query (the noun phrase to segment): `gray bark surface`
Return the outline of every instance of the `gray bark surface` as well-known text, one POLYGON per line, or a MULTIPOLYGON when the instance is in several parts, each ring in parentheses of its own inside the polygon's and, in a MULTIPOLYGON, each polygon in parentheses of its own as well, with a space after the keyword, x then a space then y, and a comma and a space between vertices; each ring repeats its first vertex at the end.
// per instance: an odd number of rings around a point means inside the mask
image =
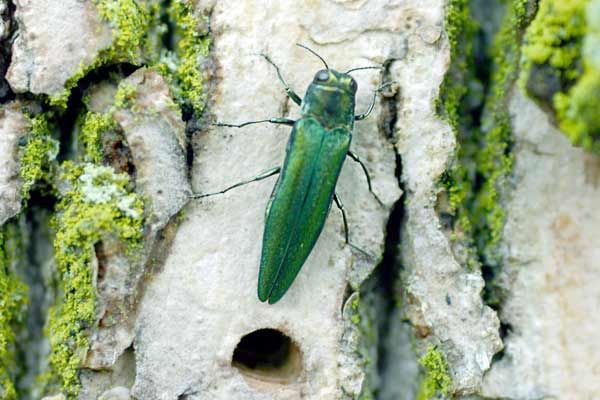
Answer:
MULTIPOLYGON (((599 284, 600 236, 600 157, 570 144, 547 109, 531 100, 514 81, 505 96, 513 166, 496 199, 505 216, 497 248, 501 260, 492 277, 465 262, 465 244, 453 237, 440 206, 448 188, 443 184, 463 144, 452 123, 442 117, 440 99, 453 61, 451 12, 458 2, 439 0, 171 0, 189 12, 178 20, 165 3, 153 1, 108 1, 116 10, 127 5, 156 5, 154 19, 170 24, 147 27, 147 38, 133 59, 106 55, 126 32, 127 13, 107 22, 97 7, 107 1, 0 0, 0 68, 5 77, 0 86, 0 256, 0 335, 15 334, 0 350, 0 399, 208 400, 377 399, 381 400, 468 399, 600 399, 599 284), (274 69, 260 54, 267 54, 280 68, 284 79, 301 97, 321 65, 318 59, 295 43, 309 45, 338 72, 361 66, 382 66, 381 70, 357 71, 357 114, 367 109, 380 83, 393 82, 378 94, 371 117, 356 124, 351 148, 365 163, 381 205, 369 191, 361 166, 349 159, 344 165, 336 189, 348 213, 350 242, 362 251, 344 243, 342 216, 334 204, 316 246, 287 294, 275 305, 260 303, 256 294, 265 212, 277 176, 251 183, 219 195, 192 200, 189 195, 216 192, 282 164, 291 127, 262 123, 239 129, 212 125, 217 121, 234 123, 278 117, 299 118, 299 108, 287 97, 274 69), (51 255, 53 230, 60 230, 57 204, 72 189, 59 174, 67 161, 82 166, 85 171, 127 173, 128 187, 98 186, 86 175, 91 204, 127 192, 117 203, 118 212, 133 213, 132 198, 144 199, 144 222, 134 255, 114 233, 92 243, 89 271, 94 300, 93 321, 76 321, 71 338, 82 329, 88 340, 83 348, 64 342, 82 361, 75 366, 76 390, 54 377, 45 386, 32 383, 47 372, 52 334, 43 328, 64 297, 59 281, 70 274, 60 272, 51 255), (192 65, 201 72, 202 110, 192 107, 181 82, 165 71, 182 61, 173 49, 189 23, 197 35, 210 37, 210 51, 192 65), (42 155, 50 170, 24 194, 25 149, 33 133, 34 116, 51 120, 47 140, 60 144, 60 152, 42 155), (81 122, 90 115, 108 118, 99 143, 103 158, 92 162, 81 122), (29 308, 13 311, 8 305, 18 280, 28 283, 29 308), (492 287, 502 292, 501 304, 491 304, 482 293, 492 287), (74 89, 63 109, 50 101, 74 89), (266 354, 267 361, 244 362, 266 354)), ((473 16, 494 21, 480 29, 489 38, 498 31, 504 8, 499 1, 485 10, 485 2, 472 1, 473 16)), ((468 87, 481 104, 488 88, 468 87)))

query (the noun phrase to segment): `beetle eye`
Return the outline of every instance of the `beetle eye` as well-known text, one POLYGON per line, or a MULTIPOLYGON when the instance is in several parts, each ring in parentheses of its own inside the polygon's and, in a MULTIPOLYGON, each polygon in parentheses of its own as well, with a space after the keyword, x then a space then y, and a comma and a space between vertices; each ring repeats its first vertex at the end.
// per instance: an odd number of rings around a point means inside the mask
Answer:
POLYGON ((353 78, 350 82, 350 88, 354 94, 357 90, 357 84, 355 80, 353 78))
POLYGON ((318 82, 325 82, 329 80, 329 72, 326 70, 320 70, 315 76, 314 80, 318 82))

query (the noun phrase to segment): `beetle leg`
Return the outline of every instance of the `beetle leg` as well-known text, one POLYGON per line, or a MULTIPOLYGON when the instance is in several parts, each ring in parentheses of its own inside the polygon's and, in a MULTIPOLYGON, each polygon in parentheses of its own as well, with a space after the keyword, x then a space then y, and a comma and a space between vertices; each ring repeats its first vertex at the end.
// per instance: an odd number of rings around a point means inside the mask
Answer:
POLYGON ((347 219, 345 209, 341 200, 335 192, 334 194, 334 200, 339 210, 341 211, 343 220, 344 227, 345 243, 353 249, 358 251, 369 258, 373 259, 375 258, 364 250, 353 244, 349 240, 349 232, 347 219))
POLYGON ((359 157, 359 156, 352 152, 353 151, 348 151, 348 156, 354 161, 358 163, 361 167, 365 175, 367 182, 369 192, 372 194, 380 205, 383 205, 383 203, 375 193, 372 188, 371 179, 369 172, 365 165, 359 157))
POLYGON ((345 243, 350 245, 349 241, 348 226, 347 219, 344 206, 337 194, 338 193, 334 193, 334 200, 339 210, 341 211, 343 220, 344 227, 345 243))
POLYGON ((294 92, 289 86, 284 79, 281 74, 280 69, 269 57, 268 55, 261 53, 260 55, 269 63, 276 69, 277 75, 279 80, 283 85, 287 95, 298 105, 300 105, 301 104, 302 100, 299 95, 294 92))
POLYGON ((218 122, 212 124, 216 126, 231 127, 240 128, 253 124, 264 123, 281 124, 293 126, 296 121, 290 119, 284 118, 271 118, 269 119, 252 121, 248 121, 240 124, 234 124, 218 122))
POLYGON ((374 108, 377 97, 379 90, 375 90, 373 96, 372 100, 366 112, 355 116, 354 120, 357 121, 363 120, 367 118, 370 114, 374 108))
POLYGON ((269 169, 250 179, 239 182, 220 191, 211 193, 199 194, 192 194, 189 198, 196 199, 217 195, 225 193, 233 189, 250 183, 262 180, 277 174, 281 171, 281 167, 274 167, 276 168, 269 169))

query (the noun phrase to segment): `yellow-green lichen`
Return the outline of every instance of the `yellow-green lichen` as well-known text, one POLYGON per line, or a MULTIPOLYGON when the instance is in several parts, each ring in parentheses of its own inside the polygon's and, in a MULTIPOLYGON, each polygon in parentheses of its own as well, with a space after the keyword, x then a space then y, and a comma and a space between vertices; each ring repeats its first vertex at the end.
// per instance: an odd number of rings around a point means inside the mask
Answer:
POLYGON ((167 11, 170 19, 174 25, 175 43, 174 52, 165 55, 157 69, 169 80, 173 94, 184 111, 199 115, 204 107, 206 100, 206 94, 204 90, 205 76, 202 65, 209 53, 210 39, 207 33, 208 21, 206 16, 197 16, 194 12, 191 2, 183 0, 172 0, 167 11))
POLYGON ((51 346, 49 361, 50 371, 47 377, 48 389, 60 390, 70 398, 75 398, 79 389, 79 380, 78 371, 87 351, 89 329, 93 328, 95 321, 95 290, 92 283, 92 263, 94 255, 94 245, 108 237, 122 241, 132 253, 141 247, 142 233, 143 204, 139 196, 131 192, 129 177, 125 174, 115 174, 111 168, 90 164, 76 165, 70 162, 62 164, 60 179, 70 187, 62 195, 57 207, 53 223, 56 234, 54 243, 55 259, 59 276, 59 287, 62 293, 62 297, 51 310, 46 330, 51 346))
POLYGON ((560 129, 567 135, 573 144, 580 146, 597 154, 600 154, 600 115, 598 111, 600 104, 600 69, 590 69, 584 73, 577 83, 566 94, 562 93, 557 93, 554 97, 554 107, 556 111, 560 129))
MULTIPOLYGON (((517 76, 520 54, 521 33, 527 21, 527 0, 511 0, 506 6, 507 11, 502 25, 495 37, 489 53, 493 67, 489 81, 489 89, 478 121, 472 121, 465 104, 468 100, 471 76, 474 65, 470 56, 462 51, 452 49, 458 69, 451 67, 450 72, 456 74, 448 76, 442 89, 441 114, 446 117, 457 134, 458 144, 457 159, 442 179, 448 197, 449 211, 454 217, 454 237, 460 239, 470 250, 466 262, 468 266, 477 266, 482 259, 487 265, 496 265, 499 261, 497 249, 505 219, 505 213, 500 202, 500 190, 510 173, 512 167, 511 142, 512 135, 506 103, 507 94, 517 76)), ((457 46, 464 41, 472 40, 474 29, 465 20, 469 19, 465 9, 469 5, 464 1, 456 1, 455 5, 462 8, 449 16, 458 16, 458 25, 466 23, 467 28, 453 35, 462 35, 452 43, 457 46)))
POLYGON ((94 0, 102 18, 110 24, 113 35, 113 39, 112 46, 108 54, 103 56, 109 57, 112 62, 130 62, 138 60, 141 56, 141 51, 143 47, 146 35, 151 22, 150 15, 150 9, 146 1, 128 0, 94 0))
POLYGON ((537 15, 528 28, 524 38, 523 54, 524 58, 523 72, 526 77, 533 66, 547 64, 553 68, 556 75, 564 83, 571 82, 581 74, 581 67, 578 62, 581 56, 582 40, 586 32, 585 9, 589 0, 542 0, 539 4, 537 15))
POLYGON ((122 82, 119 86, 115 95, 114 106, 117 108, 126 108, 131 107, 134 105, 137 93, 137 88, 133 85, 126 82, 122 82))
MULTIPOLYGON (((447 4, 445 24, 444 28, 447 33, 450 45, 452 62, 447 72, 440 90, 440 96, 437 102, 438 112, 447 119, 457 138, 457 147, 458 161, 454 163, 446 174, 441 178, 448 197, 448 212, 456 217, 453 236, 456 240, 460 240, 469 245, 471 241, 471 226, 468 214, 465 210, 468 194, 472 193, 472 185, 469 175, 472 163, 464 155, 470 153, 473 146, 472 139, 472 127, 469 120, 465 120, 466 111, 464 105, 464 100, 469 93, 469 82, 476 79, 473 73, 473 40, 478 28, 476 20, 470 15, 469 0, 452 0, 447 4)), ((476 257, 472 255, 467 260, 469 267, 473 263, 476 257)), ((471 250, 474 246, 468 246, 471 250)))
POLYGON ((119 85, 114 95, 113 105, 104 112, 95 112, 89 111, 83 114, 79 123, 80 127, 78 136, 82 147, 84 160, 96 164, 101 164, 105 161, 105 157, 102 140, 103 135, 109 132, 119 131, 119 127, 114 117, 115 110, 119 108, 130 108, 135 112, 141 111, 136 108, 135 100, 137 92, 137 88, 133 85, 123 80, 119 85))
POLYGON ((49 104, 65 110, 71 91, 85 75, 103 65, 126 62, 136 65, 146 64, 150 67, 155 67, 168 81, 175 98, 186 114, 199 116, 206 102, 206 94, 204 88, 206 79, 203 64, 209 54, 210 40, 208 33, 208 17, 196 14, 191 2, 184 0, 173 0, 167 5, 166 16, 173 27, 173 51, 161 48, 163 37, 167 31, 166 24, 161 22, 161 8, 158 2, 130 0, 93 0, 101 16, 111 27, 113 35, 112 46, 101 51, 91 64, 82 64, 74 75, 66 81, 64 92, 49 99, 49 104))
POLYGON ((84 115, 79 136, 83 147, 86 161, 87 161, 97 164, 101 164, 104 158, 102 147, 102 134, 116 128, 116 124, 111 113, 104 114, 100 113, 89 112, 84 115))
POLYGON ((157 0, 146 0, 149 4, 147 8, 150 22, 148 31, 144 37, 143 52, 148 65, 152 65, 156 64, 165 50, 164 47, 164 41, 169 32, 169 27, 166 21, 166 13, 165 6, 169 1, 157 0))
POLYGON ((445 397, 452 391, 452 380, 449 375, 447 363, 442 353, 433 346, 430 346, 424 356, 419 360, 419 364, 424 368, 424 377, 421 383, 417 397, 417 400, 424 400, 437 399, 439 394, 445 397))
POLYGON ((20 169, 19 173, 22 181, 22 196, 25 201, 29 198, 29 192, 36 183, 42 181, 51 185, 54 163, 59 150, 59 143, 51 135, 52 130, 48 116, 42 114, 29 117, 30 127, 30 132, 26 139, 26 143, 22 148, 20 154, 20 169))
POLYGON ((527 8, 528 0, 513 0, 508 3, 507 12, 502 26, 495 38, 491 52, 494 69, 492 73, 490 90, 484 109, 485 116, 482 125, 482 137, 480 141, 482 148, 476 155, 477 171, 483 178, 484 183, 474 199, 472 217, 478 237, 484 241, 477 244, 487 262, 493 266, 499 263, 497 248, 505 221, 505 212, 500 203, 499 191, 511 173, 513 161, 513 157, 509 150, 512 145, 512 131, 507 106, 507 96, 518 75, 521 41, 521 36, 527 22, 527 8))
POLYGON ((600 103, 600 59, 598 48, 600 41, 600 2, 596 0, 541 0, 537 15, 526 32, 523 49, 523 70, 520 81, 529 95, 554 112, 559 127, 575 145, 600 154, 600 118, 596 111, 600 103))
POLYGON ((137 65, 141 64, 147 35, 152 22, 151 10, 146 1, 128 0, 93 0, 102 19, 110 25, 113 37, 111 46, 102 50, 91 64, 81 64, 79 69, 65 84, 65 90, 59 95, 49 98, 50 105, 55 106, 61 109, 66 109, 68 99, 72 90, 83 77, 93 70, 105 64, 127 62, 137 65))
POLYGON ((0 228, 0 398, 4 400, 14 400, 18 399, 17 393, 15 389, 15 374, 16 362, 15 357, 16 327, 21 321, 27 301, 27 288, 15 274, 12 268, 11 258, 14 257, 8 244, 9 238, 7 234, 9 227, 6 225, 0 228))
POLYGON ((351 304, 350 313, 350 321, 355 325, 359 325, 361 321, 360 310, 360 294, 357 294, 352 300, 351 304))

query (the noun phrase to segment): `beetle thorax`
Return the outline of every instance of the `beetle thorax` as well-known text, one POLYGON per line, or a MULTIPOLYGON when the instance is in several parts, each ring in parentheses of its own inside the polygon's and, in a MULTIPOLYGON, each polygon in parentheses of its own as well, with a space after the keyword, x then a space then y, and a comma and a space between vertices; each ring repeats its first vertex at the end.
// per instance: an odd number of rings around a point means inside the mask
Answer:
POLYGON ((328 129, 332 129, 337 127, 341 127, 351 131, 354 123, 354 115, 356 84, 351 76, 332 70, 322 70, 317 73, 314 80, 309 86, 302 102, 301 113, 304 116, 310 116, 318 120, 322 125, 328 129))

